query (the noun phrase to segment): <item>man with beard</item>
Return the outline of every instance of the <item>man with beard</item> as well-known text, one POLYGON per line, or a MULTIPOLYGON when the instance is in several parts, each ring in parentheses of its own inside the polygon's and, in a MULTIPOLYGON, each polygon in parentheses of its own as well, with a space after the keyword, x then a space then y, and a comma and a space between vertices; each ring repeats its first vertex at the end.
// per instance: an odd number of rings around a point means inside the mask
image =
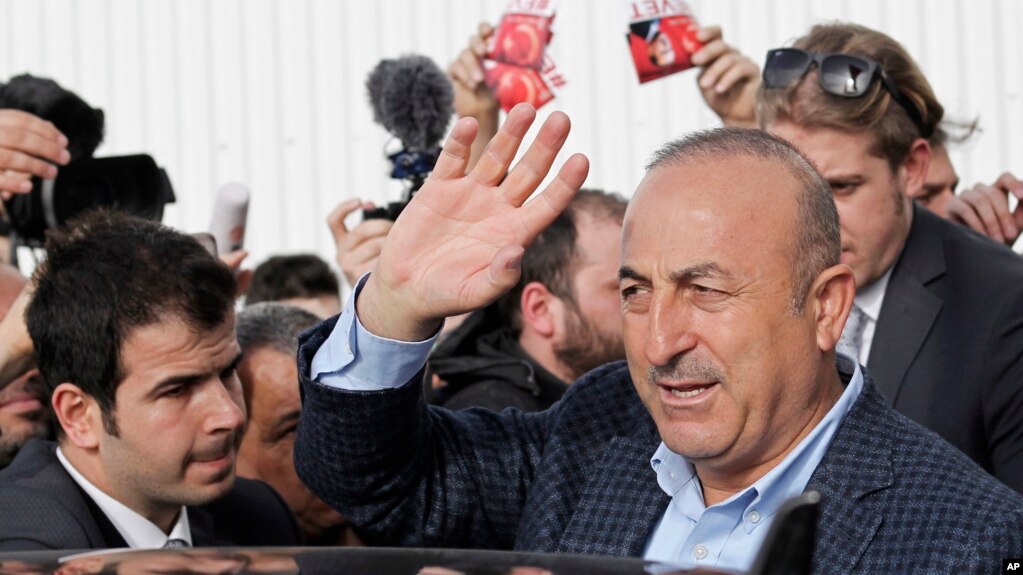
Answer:
POLYGON ((288 545, 298 542, 297 525, 283 500, 265 483, 235 478, 235 460, 246 414, 236 370, 241 354, 235 337, 234 296, 236 285, 233 273, 192 238, 149 221, 100 211, 84 218, 47 243, 47 259, 37 270, 25 320, 59 428, 57 443, 31 439, 0 476, 0 550, 179 547, 225 545, 288 545))
POLYGON ((477 406, 498 410, 511 406, 526 411, 541 411, 560 399, 571 383, 595 367, 625 357, 620 324, 617 273, 622 222, 627 203, 620 196, 595 190, 581 190, 563 214, 544 230, 523 256, 521 281, 495 304, 470 316, 463 324, 449 334, 430 357, 430 369, 444 383, 433 402, 453 410, 477 406))
MULTIPOLYGON (((33 368, 18 377, 6 387, 0 388, 0 470, 8 466, 22 446, 30 439, 47 436, 49 418, 45 390, 38 370, 33 368)), ((24 277, 12 266, 0 263, 0 320, 8 313, 26 283, 24 277)))

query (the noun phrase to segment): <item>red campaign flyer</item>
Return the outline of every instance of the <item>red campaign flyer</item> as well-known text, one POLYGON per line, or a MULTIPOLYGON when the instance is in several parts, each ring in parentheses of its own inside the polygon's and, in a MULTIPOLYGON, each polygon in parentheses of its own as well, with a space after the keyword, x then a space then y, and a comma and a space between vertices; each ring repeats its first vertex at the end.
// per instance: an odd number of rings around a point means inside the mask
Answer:
POLYGON ((491 60, 484 60, 483 63, 486 82, 495 95, 503 110, 507 112, 518 103, 527 102, 537 109, 554 99, 557 91, 564 87, 567 82, 551 56, 547 53, 540 71, 528 68, 506 64, 491 60))
POLYGON ((543 64, 544 54, 552 36, 551 27, 555 12, 555 0, 512 0, 491 40, 487 57, 498 62, 540 70, 543 64))
POLYGON ((680 0, 626 0, 629 12, 629 29, 627 40, 639 79, 641 84, 691 68, 691 56, 703 46, 696 38, 699 27, 694 16, 686 3, 680 0))

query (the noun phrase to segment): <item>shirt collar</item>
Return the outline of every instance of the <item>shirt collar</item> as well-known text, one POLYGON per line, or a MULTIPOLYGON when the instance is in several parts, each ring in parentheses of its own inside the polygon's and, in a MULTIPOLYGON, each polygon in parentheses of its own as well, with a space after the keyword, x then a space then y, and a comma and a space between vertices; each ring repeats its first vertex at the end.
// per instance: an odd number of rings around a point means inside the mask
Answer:
MULTIPOLYGON (((837 356, 836 367, 845 385, 843 393, 821 421, 779 464, 750 486, 711 508, 742 506, 743 527, 748 533, 774 515, 785 500, 802 492, 826 452, 835 433, 861 392, 864 384, 863 374, 858 364, 843 356, 837 356)), ((703 504, 702 489, 693 465, 682 456, 672 452, 662 441, 651 459, 651 465, 657 476, 658 484, 664 492, 673 498, 672 504, 677 504, 688 518, 696 522, 707 508, 703 504)))
POLYGON ((58 446, 56 456, 72 478, 93 500, 114 526, 131 549, 154 549, 161 548, 171 539, 185 540, 191 547, 192 541, 186 506, 182 506, 178 518, 169 535, 164 533, 159 527, 101 490, 81 474, 65 457, 62 451, 58 446))
POLYGON ((892 266, 879 278, 874 282, 858 290, 855 297, 854 302, 872 321, 876 322, 883 302, 887 286, 889 282, 894 266, 892 266))

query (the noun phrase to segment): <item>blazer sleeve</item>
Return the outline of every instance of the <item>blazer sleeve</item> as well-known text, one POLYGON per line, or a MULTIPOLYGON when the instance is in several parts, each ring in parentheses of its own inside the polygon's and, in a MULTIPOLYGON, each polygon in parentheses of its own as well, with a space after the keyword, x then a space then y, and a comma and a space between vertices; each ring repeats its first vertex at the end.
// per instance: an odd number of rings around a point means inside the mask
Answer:
MULTIPOLYGON (((992 472, 996 477, 1019 493, 1023 493, 1023 292, 1019 292, 1001 311, 998 324, 989 334, 989 340, 986 345, 987 355, 983 371, 985 386, 983 402, 985 430, 988 441, 992 472)), ((980 382, 962 382, 968 385, 980 382)))
POLYGON ((511 548, 536 466, 542 453, 547 422, 553 412, 529 414, 510 409, 498 414, 481 408, 457 412, 427 406, 422 396, 421 373, 413 381, 393 391, 347 391, 319 384, 308 379, 308 362, 332 326, 328 322, 303 335, 299 351, 299 370, 303 404, 295 450, 295 465, 301 479, 316 494, 358 526, 367 543, 376 545, 511 548))

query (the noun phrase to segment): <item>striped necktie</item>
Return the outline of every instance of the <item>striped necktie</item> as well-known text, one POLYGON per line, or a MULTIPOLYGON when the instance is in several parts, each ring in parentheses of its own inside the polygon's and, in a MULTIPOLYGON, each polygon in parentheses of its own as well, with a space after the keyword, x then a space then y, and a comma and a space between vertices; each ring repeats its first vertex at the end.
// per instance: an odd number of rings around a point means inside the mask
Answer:
POLYGON ((867 317, 860 307, 854 304, 851 310, 840 339, 836 346, 836 351, 852 357, 858 364, 860 361, 860 348, 862 344, 862 336, 867 323, 867 317))

